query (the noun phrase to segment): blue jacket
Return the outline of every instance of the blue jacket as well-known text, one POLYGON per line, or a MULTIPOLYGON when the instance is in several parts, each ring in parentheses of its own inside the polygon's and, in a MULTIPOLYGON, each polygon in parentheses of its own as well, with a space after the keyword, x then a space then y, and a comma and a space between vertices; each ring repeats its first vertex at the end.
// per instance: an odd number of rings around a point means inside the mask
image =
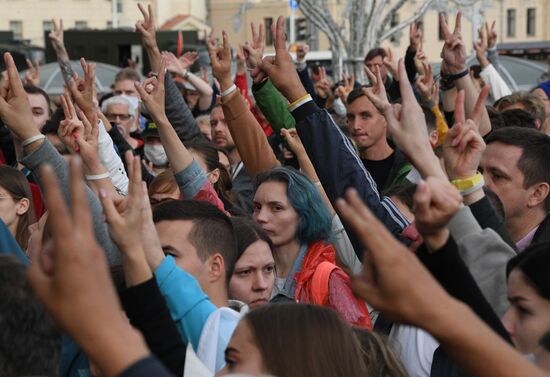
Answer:
POLYGON ((208 297, 203 291, 194 277, 177 266, 172 256, 167 256, 154 273, 158 285, 161 292, 165 299, 173 319, 184 340, 190 342, 195 350, 197 349, 202 329, 209 316, 217 309, 215 305, 211 303, 208 297))
POLYGON ((217 308, 203 291, 195 278, 177 266, 173 257, 167 256, 156 270, 154 274, 161 292, 169 309, 171 316, 184 340, 190 342, 200 359, 212 372, 217 372, 225 366, 224 356, 225 350, 238 323, 241 316, 239 313, 228 308, 217 308), (203 329, 208 333, 206 339, 203 329), (204 346, 209 349, 204 352, 204 346), (211 324, 205 327, 207 323, 211 324))
MULTIPOLYGON (((338 198, 343 197, 348 188, 354 187, 368 207, 393 235, 402 240, 401 231, 410 224, 388 197, 381 198, 377 190, 375 182, 363 164, 350 140, 343 133, 326 110, 320 108, 312 101, 308 101, 291 112, 296 120, 296 128, 305 149, 333 206, 338 198)), ((349 225, 344 222, 344 226, 356 253, 361 260, 363 247, 349 225)))
POLYGON ((29 261, 25 254, 3 221, 0 218, 0 254, 9 254, 13 255, 26 266, 29 266, 29 261))

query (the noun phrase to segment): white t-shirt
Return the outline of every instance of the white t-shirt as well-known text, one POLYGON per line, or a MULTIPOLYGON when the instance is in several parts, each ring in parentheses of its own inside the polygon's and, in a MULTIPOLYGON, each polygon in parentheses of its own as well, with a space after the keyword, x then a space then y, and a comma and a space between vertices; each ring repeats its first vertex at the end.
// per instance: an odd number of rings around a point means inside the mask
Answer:
POLYGON ((433 355, 439 344, 430 334, 418 328, 404 325, 394 324, 389 337, 392 347, 406 370, 409 377, 430 377, 431 368, 433 359, 433 355))

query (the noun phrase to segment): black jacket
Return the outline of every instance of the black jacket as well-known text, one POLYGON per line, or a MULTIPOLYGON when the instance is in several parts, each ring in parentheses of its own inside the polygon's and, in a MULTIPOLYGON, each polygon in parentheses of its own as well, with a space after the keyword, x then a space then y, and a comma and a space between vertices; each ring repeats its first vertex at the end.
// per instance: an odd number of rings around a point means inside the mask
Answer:
POLYGON ((533 236, 532 244, 540 242, 546 242, 550 241, 550 214, 548 214, 541 224, 540 223, 539 227, 535 233, 534 238, 533 236))

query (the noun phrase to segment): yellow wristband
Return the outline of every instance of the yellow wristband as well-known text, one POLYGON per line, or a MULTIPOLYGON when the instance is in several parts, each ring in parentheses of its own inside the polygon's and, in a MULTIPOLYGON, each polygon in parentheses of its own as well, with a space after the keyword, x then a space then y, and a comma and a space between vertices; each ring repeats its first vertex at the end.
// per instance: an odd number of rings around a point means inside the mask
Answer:
POLYGON ((290 108, 302 101, 311 96, 310 94, 307 94, 303 96, 289 104, 287 107, 290 108))
POLYGON ((479 185, 483 180, 483 175, 479 172, 477 172, 475 176, 465 179, 461 179, 451 180, 451 182, 458 190, 463 191, 468 190, 479 185))

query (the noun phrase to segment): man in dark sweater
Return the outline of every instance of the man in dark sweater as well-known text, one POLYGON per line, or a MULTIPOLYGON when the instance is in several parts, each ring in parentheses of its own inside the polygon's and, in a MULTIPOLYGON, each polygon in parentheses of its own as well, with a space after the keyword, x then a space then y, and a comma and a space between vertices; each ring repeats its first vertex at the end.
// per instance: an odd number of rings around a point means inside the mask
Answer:
POLYGON ((387 138, 387 126, 385 118, 376 108, 364 93, 362 87, 352 91, 349 95, 347 101, 347 113, 348 127, 351 135, 359 151, 360 157, 365 167, 369 172, 376 183, 378 190, 382 191, 394 184, 404 180, 411 168, 403 154, 389 145, 387 138))

